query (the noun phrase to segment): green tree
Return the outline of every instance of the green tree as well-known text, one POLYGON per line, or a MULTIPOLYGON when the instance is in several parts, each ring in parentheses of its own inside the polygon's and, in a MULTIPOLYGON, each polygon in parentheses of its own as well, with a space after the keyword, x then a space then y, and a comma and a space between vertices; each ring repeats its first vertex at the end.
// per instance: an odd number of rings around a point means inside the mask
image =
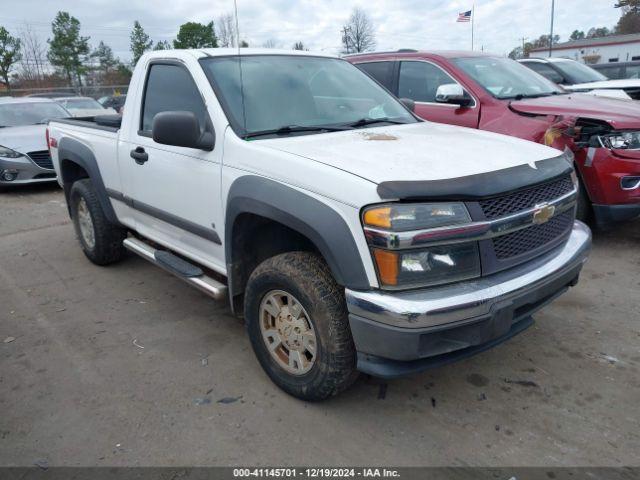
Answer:
POLYGON ((618 4, 615 5, 616 8, 621 8, 622 14, 615 28, 615 32, 619 34, 625 34, 640 33, 640 0, 620 0, 618 4))
POLYGON ((99 70, 105 75, 116 68, 119 64, 119 60, 114 57, 112 49, 101 40, 98 46, 91 54, 91 57, 97 60, 99 66, 99 70))
POLYGON ((241 40, 240 43, 240 48, 247 48, 249 47, 249 43, 245 40, 241 40))
POLYGON ((309 49, 305 47, 302 41, 297 41, 293 46, 293 50, 298 50, 302 51, 307 50, 309 49))
POLYGON ((156 42, 156 44, 153 49, 153 50, 157 51, 162 50, 170 50, 172 47, 169 41, 163 40, 159 40, 161 41, 156 42))
POLYGON ((608 36, 612 34, 612 31, 607 27, 593 27, 589 29, 587 33, 586 38, 597 38, 604 37, 608 36))
POLYGON ((140 58, 144 53, 152 48, 153 42, 146 33, 140 23, 136 20, 132 31, 130 35, 130 49, 132 53, 132 66, 135 66, 140 58))
POLYGON ((205 25, 195 22, 188 22, 180 26, 178 34, 173 43, 174 48, 178 49, 201 48, 214 48, 218 46, 217 40, 214 28, 214 24, 213 21, 205 25))
POLYGON ((585 34, 584 31, 576 30, 574 30, 571 34, 569 38, 574 41, 577 40, 583 39, 585 38, 585 34))
POLYGON ((5 28, 0 26, 0 77, 8 90, 10 89, 9 74, 14 64, 22 58, 21 49, 21 43, 20 39, 11 36, 5 28))
POLYGON ((635 13, 640 13, 640 0, 619 0, 617 4, 613 5, 617 8, 628 9, 628 11, 632 11, 635 13))
POLYGON ((48 58, 51 64, 61 69, 66 75, 70 85, 73 83, 73 77, 75 76, 78 85, 82 85, 82 74, 86 71, 85 62, 90 50, 88 42, 89 38, 80 36, 80 22, 75 17, 70 16, 68 12, 59 11, 52 23, 52 28, 53 38, 48 40, 49 46, 48 58))

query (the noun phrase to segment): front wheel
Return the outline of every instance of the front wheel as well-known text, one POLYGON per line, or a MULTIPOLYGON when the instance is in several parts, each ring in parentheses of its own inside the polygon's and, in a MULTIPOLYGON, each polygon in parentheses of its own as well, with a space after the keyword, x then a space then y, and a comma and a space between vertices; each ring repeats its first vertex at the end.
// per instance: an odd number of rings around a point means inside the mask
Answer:
POLYGON ((344 390, 351 385, 357 377, 355 349, 348 322, 348 316, 343 292, 335 282, 327 265, 317 254, 306 252, 290 252, 270 258, 258 266, 249 279, 245 296, 245 316, 250 339, 255 353, 263 369, 278 386, 291 395, 306 400, 323 400, 344 390))

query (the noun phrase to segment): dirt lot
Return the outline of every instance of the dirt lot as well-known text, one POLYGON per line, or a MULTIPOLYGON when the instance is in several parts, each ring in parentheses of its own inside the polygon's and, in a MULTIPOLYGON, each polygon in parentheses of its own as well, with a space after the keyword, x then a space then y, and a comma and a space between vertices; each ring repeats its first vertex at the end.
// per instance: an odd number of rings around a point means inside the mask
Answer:
POLYGON ((583 272, 580 285, 538 314, 536 326, 506 344, 461 363, 383 385, 379 380, 363 378, 347 393, 321 404, 303 403, 282 393, 270 382, 255 360, 243 328, 223 303, 216 304, 196 290, 138 258, 131 257, 117 265, 102 269, 87 262, 75 241, 61 191, 52 186, 0 193, 0 465, 29 465, 44 459, 51 465, 305 465, 527 465, 640 465, 640 221, 622 226, 614 233, 596 234, 593 256, 583 272))

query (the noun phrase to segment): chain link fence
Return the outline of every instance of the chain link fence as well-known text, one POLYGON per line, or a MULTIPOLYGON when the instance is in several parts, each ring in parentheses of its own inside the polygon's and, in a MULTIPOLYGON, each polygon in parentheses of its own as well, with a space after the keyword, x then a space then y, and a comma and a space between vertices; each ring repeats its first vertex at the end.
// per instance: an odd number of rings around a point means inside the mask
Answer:
POLYGON ((105 96, 120 95, 126 95, 128 90, 129 85, 104 85, 102 86, 64 87, 36 88, 20 89, 4 90, 0 91, 0 97, 5 96, 21 97, 26 96, 31 96, 46 97, 47 95, 56 96, 85 96, 97 99, 105 96))

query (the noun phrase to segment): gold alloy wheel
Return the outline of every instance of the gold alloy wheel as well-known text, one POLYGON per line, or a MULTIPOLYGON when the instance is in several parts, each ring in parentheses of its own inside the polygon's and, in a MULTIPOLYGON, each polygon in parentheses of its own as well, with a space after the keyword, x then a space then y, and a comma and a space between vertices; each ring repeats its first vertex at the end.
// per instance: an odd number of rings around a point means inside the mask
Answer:
POLYGON ((95 232, 91 216, 86 202, 84 198, 80 198, 77 207, 78 223, 82 237, 86 245, 89 249, 93 249, 95 246, 95 232))
POLYGON ((294 296, 282 290, 272 290, 263 297, 260 305, 259 314, 260 328, 263 340, 270 354, 279 366, 292 375, 302 375, 310 371, 315 362, 317 345, 315 331, 306 310, 294 296))

